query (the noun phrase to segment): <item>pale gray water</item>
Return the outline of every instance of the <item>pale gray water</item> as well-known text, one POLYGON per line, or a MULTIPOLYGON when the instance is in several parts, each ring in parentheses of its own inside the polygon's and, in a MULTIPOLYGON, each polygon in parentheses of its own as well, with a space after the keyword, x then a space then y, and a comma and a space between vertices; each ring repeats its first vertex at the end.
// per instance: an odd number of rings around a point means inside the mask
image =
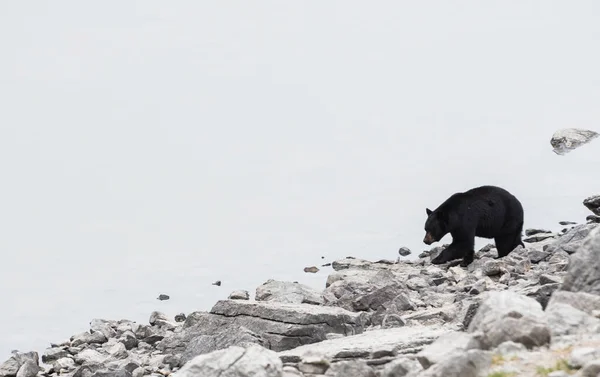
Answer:
POLYGON ((600 70, 600 4, 593 1, 565 2, 377 2, 339 1, 321 2, 161 2, 148 0, 127 2, 1 2, 0 7, 0 172, 0 211, 2 266, 0 274, 0 357, 14 350, 39 350, 87 328, 91 318, 127 318, 145 322, 154 309, 171 315, 208 308, 235 289, 253 289, 269 278, 296 280, 322 289, 329 268, 310 276, 301 269, 350 255, 370 259, 396 259, 398 247, 407 246, 417 254, 426 247, 422 244, 425 207, 435 207, 452 193, 483 184, 498 184, 517 194, 525 206, 526 226, 559 229, 558 220, 583 221, 588 212, 581 203, 586 196, 600 193, 598 170, 600 144, 597 140, 565 156, 555 156, 548 141, 554 131, 567 126, 600 130, 600 70), (156 301, 159 292, 171 295, 170 301, 156 301), (210 285, 219 278, 222 287, 210 285))

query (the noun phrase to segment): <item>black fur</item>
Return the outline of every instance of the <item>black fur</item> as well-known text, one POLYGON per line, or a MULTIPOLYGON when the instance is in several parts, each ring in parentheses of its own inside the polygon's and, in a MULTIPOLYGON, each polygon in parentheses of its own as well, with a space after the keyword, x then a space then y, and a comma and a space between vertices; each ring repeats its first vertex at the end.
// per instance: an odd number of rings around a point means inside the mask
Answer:
POLYGON ((433 264, 441 264, 455 259, 462 258, 461 266, 466 267, 474 260, 474 237, 494 238, 499 258, 506 256, 519 245, 525 246, 521 240, 524 214, 522 205, 517 198, 504 189, 496 186, 481 186, 462 193, 457 193, 451 196, 435 210, 426 209, 428 217, 425 224, 426 237, 424 241, 427 245, 438 241, 448 233, 452 234, 453 242, 432 261, 433 264))

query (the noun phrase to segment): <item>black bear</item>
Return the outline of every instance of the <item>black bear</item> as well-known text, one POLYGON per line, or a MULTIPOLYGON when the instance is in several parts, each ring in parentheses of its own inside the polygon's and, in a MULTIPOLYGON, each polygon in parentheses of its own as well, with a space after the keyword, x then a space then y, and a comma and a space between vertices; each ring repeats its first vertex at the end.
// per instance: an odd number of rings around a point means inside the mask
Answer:
POLYGON ((433 211, 426 207, 427 219, 425 225, 426 234, 423 242, 428 245, 438 241, 448 233, 452 235, 453 240, 451 244, 432 260, 432 264, 442 264, 462 257, 461 267, 466 267, 474 260, 474 237, 494 238, 499 258, 506 256, 519 245, 524 246, 521 240, 524 214, 522 206, 518 199, 506 190, 495 186, 486 185, 469 190, 465 192, 454 194, 433 211))

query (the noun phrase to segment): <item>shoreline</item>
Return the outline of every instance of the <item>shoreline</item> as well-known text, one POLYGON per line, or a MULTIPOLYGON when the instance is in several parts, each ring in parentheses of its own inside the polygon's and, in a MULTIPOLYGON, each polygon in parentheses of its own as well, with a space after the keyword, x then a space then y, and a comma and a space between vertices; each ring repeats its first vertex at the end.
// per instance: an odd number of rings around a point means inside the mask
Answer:
MULTIPOLYGON (((420 254, 417 259, 403 260, 407 254, 394 261, 371 261, 350 257, 332 262, 324 289, 320 291, 304 284, 269 279, 257 288, 253 299, 248 291, 234 291, 227 299, 217 301, 210 310, 187 313, 176 320, 156 310, 145 324, 126 320, 92 319, 89 329, 51 346, 42 352, 16 353, 0 365, 0 377, 65 376, 69 377, 136 376, 174 376, 213 375, 211 371, 224 371, 235 366, 221 364, 230 357, 238 358, 236 375, 285 376, 437 376, 454 369, 466 376, 510 367, 525 376, 530 375, 525 362, 535 356, 548 363, 563 360, 555 355, 558 344, 578 350, 597 346, 598 354, 590 362, 600 359, 600 297, 581 289, 565 289, 565 283, 581 288, 576 280, 587 274, 572 276, 572 258, 585 257, 586 249, 600 238, 600 226, 595 215, 580 224, 560 224, 564 229, 558 232, 528 228, 524 232, 525 247, 518 247, 503 259, 495 259, 496 249, 491 243, 477 251, 474 262, 464 269, 453 262, 442 265, 430 264, 441 245, 420 254), (508 355, 517 359, 497 362, 508 355), (588 330, 597 326, 599 336, 588 330), (574 316, 580 321, 574 324, 568 319, 574 316), (463 369, 475 365, 476 372, 463 369)), ((580 268, 593 268, 593 261, 586 261, 580 268)), ((585 362, 577 367, 574 363, 571 370, 585 370, 585 362)))

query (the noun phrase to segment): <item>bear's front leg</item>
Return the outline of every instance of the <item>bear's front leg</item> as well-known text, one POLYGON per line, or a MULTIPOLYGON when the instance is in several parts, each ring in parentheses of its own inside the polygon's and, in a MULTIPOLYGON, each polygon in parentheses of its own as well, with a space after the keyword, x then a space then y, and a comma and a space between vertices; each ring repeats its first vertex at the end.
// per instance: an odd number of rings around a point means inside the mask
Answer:
POLYGON ((474 250, 475 232, 474 228, 466 231, 459 231, 452 233, 453 239, 453 244, 456 250, 455 255, 457 259, 462 257, 462 260, 460 264, 461 267, 466 267, 473 262, 474 258, 474 250))
POLYGON ((453 242, 451 245, 449 245, 446 249, 442 250, 438 256, 431 261, 432 264, 443 264, 448 262, 459 258, 462 256, 459 251, 457 247, 456 243, 453 242))
POLYGON ((474 258, 474 249, 472 248, 466 252, 461 263, 460 264, 461 267, 466 267, 473 262, 474 258))

